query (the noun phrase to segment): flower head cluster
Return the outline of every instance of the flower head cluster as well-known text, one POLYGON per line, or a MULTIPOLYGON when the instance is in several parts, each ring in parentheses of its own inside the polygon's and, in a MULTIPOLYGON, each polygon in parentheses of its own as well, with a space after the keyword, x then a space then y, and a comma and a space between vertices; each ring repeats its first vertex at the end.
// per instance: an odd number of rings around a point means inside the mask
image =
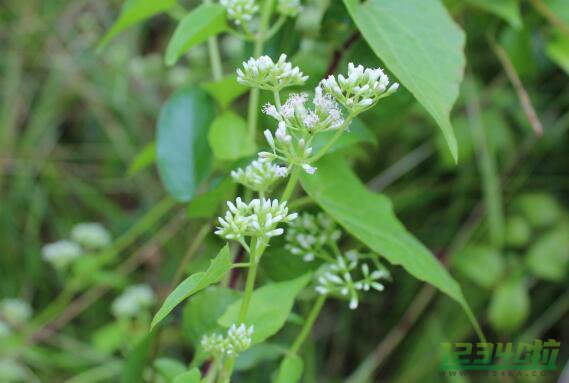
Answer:
POLYGON ((359 304, 359 299, 358 292, 373 289, 379 291, 383 291, 384 287, 378 280, 386 279, 389 275, 386 269, 377 269, 371 272, 369 266, 363 259, 361 254, 354 250, 346 252, 343 256, 339 256, 334 264, 328 264, 323 267, 316 289, 318 293, 323 295, 330 294, 337 294, 349 298, 349 308, 353 310, 357 308, 359 304))
POLYGON ((53 243, 44 245, 42 249, 42 253, 43 259, 52 264, 57 269, 64 269, 72 263, 77 258, 83 254, 82 248, 76 242, 65 240, 61 240, 53 243))
POLYGON ((281 223, 287 223, 292 221, 297 218, 297 213, 289 214, 286 201, 281 203, 277 200, 263 199, 255 199, 248 203, 244 203, 239 196, 234 203, 228 201, 227 204, 229 209, 224 217, 219 217, 218 220, 220 225, 214 233, 226 239, 241 241, 247 236, 267 239, 271 237, 283 235, 284 229, 276 227, 281 223))
POLYGON ((394 82, 390 87, 388 77, 381 68, 374 69, 366 68, 360 65, 356 66, 349 62, 347 78, 340 74, 337 79, 334 75, 330 75, 327 79, 322 80, 321 86, 325 92, 332 95, 339 102, 354 114, 360 113, 370 108, 378 102, 381 98, 389 96, 397 90, 400 84, 394 82))
POLYGON ((113 301, 111 308, 112 313, 117 317, 122 318, 130 318, 134 317, 143 310, 147 309, 153 305, 155 301, 155 295, 151 287, 145 284, 137 284, 129 287, 118 297, 113 301))
POLYGON ((254 191, 263 192, 267 190, 276 182, 280 179, 286 177, 288 172, 287 168, 274 164, 269 161, 263 161, 255 160, 244 169, 240 168, 230 173, 235 182, 239 183, 254 191))
POLYGON ((234 324, 228 329, 226 337, 216 333, 209 335, 203 336, 201 340, 201 345, 204 351, 216 357, 227 356, 233 357, 242 352, 247 350, 251 346, 252 336, 254 330, 253 326, 247 327, 243 323, 239 326, 234 324))
POLYGON ((95 250, 103 248, 109 245, 111 241, 111 236, 108 230, 104 226, 99 223, 81 223, 74 226, 71 232, 71 239, 85 248, 91 250, 95 250))
POLYGON ((220 0, 220 4, 227 9, 227 15, 229 19, 235 22, 235 24, 240 25, 249 22, 257 12, 259 8, 255 0, 220 0))
POLYGON ((341 236, 341 232, 330 217, 323 213, 319 213, 315 215, 304 213, 298 219, 291 223, 287 231, 286 237, 287 243, 284 247, 293 254, 301 256, 307 262, 313 261, 323 250, 325 245, 337 242, 341 236))
POLYGON ((277 7, 277 11, 281 14, 285 16, 294 17, 299 14, 302 9, 302 6, 300 0, 279 0, 278 3, 277 7))
POLYGON ((28 303, 20 299, 12 298, 1 300, 0 305, 0 317, 8 324, 13 325, 19 325, 27 321, 31 317, 32 313, 32 309, 28 303))
POLYGON ((301 85, 309 78, 303 74, 298 67, 293 67, 291 63, 286 61, 287 57, 285 54, 282 54, 277 62, 273 62, 271 58, 267 56, 262 56, 257 59, 251 58, 246 62, 243 62, 243 68, 237 69, 237 81, 242 84, 255 88, 274 91, 279 91, 287 87, 301 85))

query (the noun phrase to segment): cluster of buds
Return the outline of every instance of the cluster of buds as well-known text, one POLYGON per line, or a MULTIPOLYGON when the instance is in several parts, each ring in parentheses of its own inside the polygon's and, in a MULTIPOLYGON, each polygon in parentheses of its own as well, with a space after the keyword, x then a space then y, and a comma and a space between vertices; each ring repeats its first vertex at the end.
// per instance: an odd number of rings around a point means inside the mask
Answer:
POLYGON ((370 108, 377 103, 380 99, 388 96, 394 93, 399 87, 399 83, 393 83, 390 87, 388 77, 381 68, 374 69, 366 68, 360 65, 356 66, 349 62, 347 78, 340 74, 337 79, 334 75, 330 75, 327 79, 322 80, 320 85, 326 93, 330 94, 347 109, 354 115, 356 115, 370 108))
POLYGON ((145 284, 129 286, 122 294, 113 301, 111 308, 112 313, 119 318, 131 318, 137 316, 142 311, 151 307, 155 301, 155 295, 151 287, 145 284))
POLYGON ((330 217, 323 213, 319 213, 315 215, 304 213, 298 219, 291 223, 287 231, 285 248, 293 254, 298 255, 303 257, 304 261, 311 262, 323 252, 325 252, 324 246, 336 243, 341 236, 341 232, 337 227, 335 223, 330 217))
POLYGON ((237 81, 242 84, 250 87, 273 91, 279 91, 287 87, 301 85, 309 78, 303 74, 298 67, 293 67, 291 63, 286 61, 287 57, 284 53, 279 58, 277 62, 273 62, 271 58, 267 56, 262 56, 257 59, 251 58, 246 62, 243 62, 243 68, 237 69, 237 81))
POLYGON ((278 0, 277 10, 281 15, 290 17, 294 17, 298 15, 302 9, 302 6, 300 0, 278 0))
POLYGON ((28 303, 20 299, 14 298, 8 298, 0 301, 0 316, 6 324, 13 326, 17 326, 22 324, 26 322, 31 317, 32 313, 32 309, 28 303))
POLYGON ((251 21, 254 15, 258 12, 259 8, 255 0, 220 0, 220 4, 226 9, 228 19, 233 21, 236 25, 240 25, 245 24, 251 21))
POLYGON ((44 260, 52 264, 56 269, 61 270, 66 268, 84 253, 80 245, 75 242, 67 240, 61 240, 56 242, 44 245, 42 249, 42 256, 44 260))
POLYGON ((280 179, 285 177, 288 173, 288 168, 274 164, 269 161, 263 161, 255 160, 244 169, 240 168, 231 172, 231 176, 235 182, 239 183, 254 191, 262 193, 270 189, 271 186, 280 179))
POLYGON ((349 308, 355 310, 359 304, 358 291, 368 291, 372 289, 379 291, 383 291, 384 287, 379 281, 389 277, 389 273, 384 269, 377 269, 371 272, 368 264, 364 262, 360 253, 355 250, 351 250, 338 257, 336 262, 332 264, 328 264, 324 266, 318 279, 317 292, 322 295, 335 294, 349 299, 349 308))
POLYGON ((243 324, 238 326, 234 324, 228 329, 226 337, 219 334, 214 334, 203 336, 201 340, 201 345, 204 351, 216 357, 228 356, 229 357, 235 357, 240 353, 246 351, 251 346, 252 340, 252 335, 254 330, 253 326, 248 327, 243 324))
POLYGON ((245 236, 266 239, 283 234, 284 229, 276 227, 281 223, 288 223, 297 218, 297 213, 293 213, 289 214, 286 201, 281 203, 277 200, 263 199, 253 199, 250 203, 245 203, 238 197, 234 203, 228 200, 227 204, 229 209, 223 218, 219 216, 218 220, 220 225, 214 233, 228 240, 236 240, 242 242, 245 236))
POLYGON ((93 250, 101 249, 107 246, 111 243, 111 235, 105 227, 99 223, 94 223, 81 223, 74 226, 71 232, 71 239, 82 246, 86 249, 93 250))

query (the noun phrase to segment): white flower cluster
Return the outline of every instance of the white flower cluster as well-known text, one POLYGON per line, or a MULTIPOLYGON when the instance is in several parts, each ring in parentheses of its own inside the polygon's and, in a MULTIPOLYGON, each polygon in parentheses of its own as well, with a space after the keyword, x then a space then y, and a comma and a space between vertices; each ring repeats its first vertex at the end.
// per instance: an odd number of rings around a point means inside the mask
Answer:
POLYGON ((253 326, 247 327, 243 323, 238 327, 234 323, 227 332, 226 338, 219 334, 214 334, 203 336, 201 340, 201 345, 205 352, 217 357, 225 356, 234 357, 238 354, 250 348, 252 340, 252 335, 254 330, 253 326))
POLYGON ((344 255, 337 258, 337 262, 333 264, 324 266, 321 274, 318 280, 317 292, 322 295, 335 294, 349 298, 349 308, 353 310, 357 308, 359 303, 358 291, 368 291, 372 289, 379 291, 384 291, 384 286, 377 281, 388 277, 389 275, 385 269, 377 269, 371 272, 367 263, 363 262, 361 254, 354 250, 350 250, 344 255), (357 276, 358 268, 360 272, 357 276))
POLYGON ((109 245, 111 241, 111 235, 105 227, 99 223, 89 222, 91 223, 81 223, 74 226, 71 232, 71 239, 87 249, 94 250, 103 248, 109 245))
POLYGON ((263 161, 255 160, 244 169, 240 168, 231 172, 231 176, 235 182, 239 183, 254 191, 261 192, 265 192, 276 182, 280 179, 286 177, 288 171, 286 167, 279 166, 268 161, 263 161))
POLYGON ((134 317, 142 311, 151 307, 155 301, 155 295, 151 287, 145 284, 137 284, 129 287, 118 297, 112 302, 111 310, 114 315, 119 318, 130 318, 134 317))
POLYGON ((293 67, 291 63, 286 61, 287 57, 285 54, 282 54, 277 62, 273 62, 271 58, 267 56, 262 56, 257 59, 251 58, 246 62, 243 62, 243 68, 237 69, 237 81, 242 84, 250 87, 273 91, 279 91, 284 88, 292 86, 303 85, 308 78, 302 73, 298 67, 293 67))
POLYGON ((255 199, 248 203, 244 203, 239 197, 235 200, 235 204, 228 200, 227 204, 229 209, 223 218, 219 216, 218 220, 220 225, 214 233, 226 239, 241 241, 247 236, 265 239, 283 234, 284 229, 278 228, 278 224, 291 222, 297 218, 297 213, 293 213, 289 214, 286 201, 281 203, 277 200, 263 199, 255 199))
POLYGON ((43 259, 52 264, 57 269, 64 269, 72 263, 72 262, 83 254, 82 248, 75 242, 67 240, 61 240, 56 242, 44 245, 42 249, 42 253, 43 259))
POLYGON ((390 87, 388 77, 381 68, 373 69, 365 68, 360 65, 356 66, 349 62, 347 78, 340 74, 337 79, 334 75, 330 75, 327 79, 322 80, 321 86, 325 92, 332 95, 340 103, 354 114, 360 113, 370 108, 378 102, 381 98, 389 96, 399 88, 399 83, 393 83, 390 87))
POLYGON ((293 17, 299 14, 302 9, 301 1, 299 0, 279 0, 278 3, 277 7, 277 11, 281 14, 285 16, 293 17))
POLYGON ((288 227, 286 237, 287 243, 284 247, 293 254, 298 255, 303 257, 304 261, 308 262, 312 261, 322 252, 325 245, 336 243, 341 236, 341 232, 330 217, 323 213, 319 213, 316 215, 304 213, 288 227))
POLYGON ((28 303, 20 299, 14 298, 8 298, 0 301, 0 316, 6 323, 10 325, 15 326, 19 325, 25 322, 31 317, 32 313, 32 309, 28 303))
POLYGON ((241 25, 250 21, 257 12, 259 8, 255 0, 220 0, 221 5, 226 8, 227 12, 228 19, 234 21, 236 25, 241 25))

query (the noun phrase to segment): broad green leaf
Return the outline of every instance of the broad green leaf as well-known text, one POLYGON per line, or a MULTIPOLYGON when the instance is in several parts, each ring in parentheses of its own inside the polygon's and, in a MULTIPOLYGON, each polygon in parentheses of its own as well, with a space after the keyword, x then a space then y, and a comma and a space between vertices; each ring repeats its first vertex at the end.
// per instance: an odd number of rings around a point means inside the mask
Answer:
POLYGON ((143 381, 143 374, 147 364, 155 334, 152 330, 151 332, 145 335, 128 354, 126 360, 121 381, 123 383, 139 383, 143 381))
POLYGON ((219 330, 220 326, 218 325, 217 321, 227 309, 230 305, 239 299, 240 295, 236 290, 217 286, 213 286, 195 295, 192 299, 188 301, 184 308, 182 326, 184 336, 196 347, 198 346, 202 336, 219 330))
POLYGON ((508 22, 513 28, 519 29, 522 24, 518 0, 467 0, 469 3, 482 9, 490 12, 502 18, 508 22))
POLYGON ((208 130, 214 117, 214 110, 210 98, 201 88, 194 86, 189 86, 181 89, 172 95, 161 108, 157 125, 157 164, 161 179, 169 193, 179 201, 187 202, 194 196, 199 185, 208 175, 211 163, 211 153, 208 145, 205 145, 208 130))
POLYGON ((509 334, 520 328, 527 318, 530 311, 530 299, 527 286, 523 278, 517 276, 513 276, 501 284, 495 291, 491 299, 488 314, 489 321, 493 328, 499 332, 509 334))
POLYGON ((531 238, 532 233, 531 228, 527 221, 522 216, 518 215, 513 215, 508 218, 506 225, 506 241, 508 245, 519 248, 527 245, 531 238))
POLYGON ((232 261, 228 246, 226 245, 221 250, 216 257, 212 260, 210 265, 206 271, 197 273, 192 275, 179 284, 169 296, 165 300, 162 306, 152 320, 151 328, 153 328, 162 320, 180 303, 192 295, 202 290, 207 287, 220 281, 226 272, 230 270, 232 266, 232 261))
POLYGON ((455 161, 458 159, 457 144, 450 121, 450 113, 459 93, 459 85, 462 80, 465 63, 463 50, 465 41, 464 33, 451 18, 439 0, 371 0, 361 3, 357 0, 343 0, 353 20, 372 49, 398 79, 417 99, 433 117, 442 131, 455 161))
POLYGON ((135 157, 131 163, 127 172, 127 176, 132 176, 152 165, 152 164, 156 162, 156 142, 154 141, 144 147, 135 157))
POLYGON ((456 255, 452 261, 457 270, 461 272, 471 280, 480 286, 489 289, 497 284, 502 278, 505 268, 505 263, 501 254, 495 249, 489 246, 483 245, 472 245, 456 255))
MULTIPOLYGON (((350 126, 348 131, 345 132, 330 149, 328 153, 353 145, 361 143, 368 143, 376 145, 377 141, 376 137, 372 131, 364 125, 362 121, 358 119, 355 119, 350 126)), ((316 135, 312 144, 313 151, 317 153, 335 134, 334 130, 329 132, 326 132, 316 135)))
POLYGON ((170 358, 157 358, 153 363, 154 367, 159 374, 164 378, 166 382, 171 382, 179 375, 186 371, 186 366, 178 360, 170 358))
POLYGON ((192 199, 188 205, 188 217, 193 218, 208 218, 214 216, 218 210, 220 205, 221 204, 228 200, 233 200, 237 186, 231 178, 227 177, 203 194, 199 195, 192 199))
POLYGON ((237 82, 237 76, 234 74, 223 77, 221 80, 213 82, 205 83, 201 85, 203 89, 215 99, 222 108, 226 108, 238 97, 247 92, 249 88, 237 82))
POLYGON ((181 56, 194 46, 205 41, 211 36, 213 36, 227 29, 225 12, 225 8, 218 4, 202 4, 193 10, 182 19, 178 25, 166 49, 166 64, 170 66, 174 65, 181 56))
POLYGON ((459 303, 463 308, 478 332, 479 326, 468 305, 458 284, 450 275, 444 267, 429 250, 408 232, 395 216, 392 205, 389 199, 383 195, 370 192, 355 175, 343 159, 336 156, 329 156, 320 161, 316 165, 318 169, 314 175, 301 175, 302 185, 308 194, 332 217, 351 234, 373 250, 395 265, 400 265, 413 276, 436 287, 459 303))
POLYGON ((567 274, 569 267, 569 226, 561 223, 558 227, 542 236, 530 247, 526 256, 526 263, 530 272, 537 277, 556 282, 562 281, 567 274))
POLYGON ((546 52, 549 58, 565 71, 568 76, 569 74, 569 37, 563 36, 562 34, 558 33, 555 37, 548 42, 546 48, 546 52))
POLYGON ((185 372, 177 376, 176 377, 173 381, 173 383, 200 383, 201 379, 201 377, 200 370, 197 368, 193 368, 193 369, 187 372, 185 372))
POLYGON ((235 371, 242 371, 250 369, 265 361, 275 360, 281 356, 287 351, 285 347, 272 343, 265 342, 254 345, 250 348, 239 355, 236 360, 235 365, 235 371))
MULTIPOLYGON (((278 332, 284 325, 292 309, 295 299, 297 295, 311 279, 311 274, 308 273, 298 278, 283 282, 268 284, 261 287, 253 292, 247 316, 245 320, 245 324, 254 326, 254 332, 252 338, 253 343, 259 343, 278 332)), ((228 327, 239 321, 239 313, 242 302, 241 299, 231 305, 218 321, 221 326, 228 327)))
POLYGON ((539 228, 551 225, 557 221, 561 217, 562 209, 556 200, 547 194, 541 193, 524 194, 518 198, 515 203, 523 215, 533 227, 539 228))
POLYGON ((303 370, 304 365, 302 359, 297 355, 291 355, 284 358, 280 366, 277 377, 274 383, 295 383, 299 382, 302 376, 303 370))
POLYGON ((223 160, 231 161, 246 157, 255 153, 256 149, 255 143, 251 139, 248 133, 247 122, 241 117, 232 111, 227 111, 216 118, 209 131, 208 137, 209 143, 216 158, 223 160))
POLYGON ((102 49, 111 39, 124 30, 159 13, 169 10, 176 2, 176 0, 127 0, 123 6, 119 17, 112 27, 103 37, 99 44, 98 49, 102 49))

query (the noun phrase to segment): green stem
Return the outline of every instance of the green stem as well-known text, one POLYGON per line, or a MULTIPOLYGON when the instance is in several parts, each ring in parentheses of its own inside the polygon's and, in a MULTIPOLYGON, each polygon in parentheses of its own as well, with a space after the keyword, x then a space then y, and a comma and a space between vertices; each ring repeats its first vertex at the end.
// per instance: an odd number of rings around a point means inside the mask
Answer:
POLYGON ((346 119, 341 127, 337 131, 330 141, 316 154, 311 158, 309 162, 312 163, 317 161, 326 154, 329 150, 336 142, 344 132, 351 122, 353 120, 354 116, 350 114, 346 119))
POLYGON ((277 90, 273 90, 273 92, 275 103, 278 111, 279 110, 280 112, 281 106, 280 92, 277 90))
POLYGON ((266 40, 270 39, 273 36, 278 32, 286 20, 286 18, 285 16, 281 16, 266 33, 266 40))
POLYGON ((267 245, 263 242, 259 243, 257 238, 253 238, 251 245, 250 264, 245 286, 244 293, 239 315, 238 324, 244 323, 246 318, 254 288, 258 264, 261 257, 267 245))
MULTIPOLYGON (((208 47, 209 55, 212 67, 212 71, 214 80, 217 81, 221 80, 223 76, 223 70, 221 60, 219 47, 216 35, 208 38, 208 47)), ((210 4, 212 0, 204 0, 204 4, 210 4)))
POLYGON ((300 169, 298 166, 294 166, 292 172, 292 173, 286 186, 281 197, 280 201, 287 201, 291 196, 295 188, 298 181, 300 169))
MULTIPOLYGON (((266 37, 266 33, 272 12, 274 0, 265 0, 265 2, 261 14, 261 19, 259 27, 259 31, 254 46, 254 57, 257 58, 263 53, 264 44, 266 37)), ((260 90, 255 88, 250 91, 250 95, 248 112, 249 138, 254 142, 257 129, 258 110, 260 90)))
POLYGON ((289 351, 289 354, 296 354, 311 331, 316 320, 326 300, 327 296, 325 295, 319 295, 303 325, 301 331, 294 342, 289 351))

